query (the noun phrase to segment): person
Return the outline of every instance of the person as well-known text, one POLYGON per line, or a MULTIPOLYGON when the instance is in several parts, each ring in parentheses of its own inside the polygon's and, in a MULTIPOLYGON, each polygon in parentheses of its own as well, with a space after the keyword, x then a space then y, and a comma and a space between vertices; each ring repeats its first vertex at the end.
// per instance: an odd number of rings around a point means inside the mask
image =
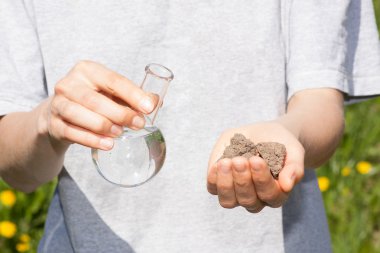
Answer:
POLYGON ((59 175, 58 186, 50 207, 39 252, 331 252, 330 239, 322 201, 313 169, 324 163, 334 152, 342 135, 344 124, 343 102, 380 93, 380 49, 371 0, 321 1, 207 1, 39 1, 1 0, 0 5, 0 116, 0 172, 3 179, 17 189, 28 192, 59 175), (113 147, 113 138, 121 134, 123 125, 137 130, 144 126, 144 115, 154 108, 150 95, 137 87, 144 67, 149 62, 161 63, 173 70, 175 77, 168 91, 158 124, 165 136, 167 144, 167 158, 161 172, 149 182, 136 188, 123 188, 112 185, 100 177, 93 165, 89 148, 109 150, 113 147), (254 142, 273 141, 285 144, 287 151, 285 165, 277 180, 272 177, 265 162, 259 157, 248 158, 219 159, 234 133, 242 133, 254 142))

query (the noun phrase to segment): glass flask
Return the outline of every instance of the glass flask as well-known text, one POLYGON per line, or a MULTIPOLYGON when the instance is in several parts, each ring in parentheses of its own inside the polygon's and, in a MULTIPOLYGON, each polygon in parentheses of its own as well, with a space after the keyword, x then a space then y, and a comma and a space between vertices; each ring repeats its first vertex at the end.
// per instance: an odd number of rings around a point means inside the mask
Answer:
POLYGON ((163 165, 166 154, 166 147, 165 140, 160 130, 155 124, 159 110, 163 104, 163 100, 168 88, 169 84, 174 77, 172 72, 167 68, 159 64, 152 63, 145 66, 145 77, 140 87, 145 91, 151 93, 155 97, 157 102, 153 111, 149 114, 144 115, 146 123, 144 128, 140 130, 134 130, 124 127, 123 134, 114 139, 114 145, 112 149, 108 151, 97 149, 92 149, 92 158, 96 168, 100 174, 108 181, 122 187, 134 187, 143 184, 152 178, 159 172, 163 165))

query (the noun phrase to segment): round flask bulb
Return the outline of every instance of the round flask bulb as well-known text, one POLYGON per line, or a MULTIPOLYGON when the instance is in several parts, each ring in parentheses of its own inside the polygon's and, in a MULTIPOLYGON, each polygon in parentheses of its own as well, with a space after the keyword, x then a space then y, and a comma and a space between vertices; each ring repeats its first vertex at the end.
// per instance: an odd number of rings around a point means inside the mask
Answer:
POLYGON ((164 138, 160 130, 156 127, 152 127, 137 131, 126 129, 122 135, 114 139, 114 148, 108 151, 96 149, 92 149, 92 159, 99 173, 108 181, 122 187, 134 187, 143 184, 155 176, 161 169, 165 159, 166 153, 166 147, 164 138))

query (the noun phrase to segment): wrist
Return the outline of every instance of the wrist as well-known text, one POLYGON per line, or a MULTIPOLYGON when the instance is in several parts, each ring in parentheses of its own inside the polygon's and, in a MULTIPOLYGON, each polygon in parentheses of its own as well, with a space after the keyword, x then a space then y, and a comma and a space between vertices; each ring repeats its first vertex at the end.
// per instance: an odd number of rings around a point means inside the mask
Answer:
POLYGON ((40 136, 49 136, 48 124, 49 118, 49 109, 48 111, 50 104, 50 98, 48 98, 37 107, 31 112, 36 114, 37 122, 37 135, 40 136))
POLYGON ((281 126, 291 133, 300 143, 301 141, 301 130, 299 122, 298 122, 291 116, 287 114, 284 115, 275 120, 275 123, 279 124, 281 126))

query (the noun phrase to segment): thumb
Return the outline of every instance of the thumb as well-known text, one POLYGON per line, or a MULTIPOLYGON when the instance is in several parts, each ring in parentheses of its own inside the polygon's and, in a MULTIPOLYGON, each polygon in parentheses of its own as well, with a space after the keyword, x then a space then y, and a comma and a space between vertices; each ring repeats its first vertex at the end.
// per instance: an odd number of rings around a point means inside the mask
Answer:
POLYGON ((291 191, 294 187, 302 178, 304 174, 304 168, 303 164, 304 163, 287 161, 284 167, 280 173, 278 182, 282 190, 287 193, 291 191))

